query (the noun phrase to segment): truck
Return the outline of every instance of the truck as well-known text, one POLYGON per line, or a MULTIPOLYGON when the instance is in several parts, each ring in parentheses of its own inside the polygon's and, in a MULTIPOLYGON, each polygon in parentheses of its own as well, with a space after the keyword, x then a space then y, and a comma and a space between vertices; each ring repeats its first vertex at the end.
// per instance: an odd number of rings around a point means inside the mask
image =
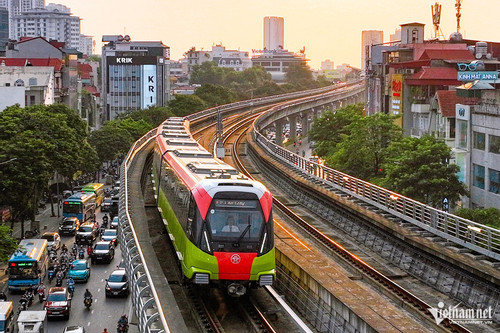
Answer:
POLYGON ((21 311, 18 317, 17 323, 18 329, 18 333, 48 333, 47 324, 47 318, 46 311, 42 311, 21 311))
POLYGON ((14 332, 14 325, 15 321, 14 318, 13 303, 10 301, 1 301, 0 304, 0 333, 10 333, 14 332))

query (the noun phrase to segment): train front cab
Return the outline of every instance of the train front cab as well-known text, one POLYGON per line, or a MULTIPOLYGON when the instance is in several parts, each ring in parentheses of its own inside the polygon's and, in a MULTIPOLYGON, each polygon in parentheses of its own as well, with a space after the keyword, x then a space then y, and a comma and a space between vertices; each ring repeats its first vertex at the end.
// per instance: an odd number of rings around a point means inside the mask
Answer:
MULTIPOLYGON (((247 288, 254 286, 272 285, 275 277, 275 258, 272 215, 271 208, 272 198, 269 193, 259 199, 255 193, 245 192, 224 191, 216 193, 207 206, 202 203, 208 198, 197 198, 197 212, 193 212, 196 223, 192 224, 197 228, 192 230, 193 241, 201 251, 201 262, 186 262, 186 266, 192 270, 185 276, 192 276, 194 283, 205 284, 210 281, 226 287, 230 295, 241 295, 245 293, 247 288), (208 256, 215 264, 213 268, 207 271, 199 268, 205 266, 202 259, 208 256)), ((196 261, 197 256, 190 256, 196 261)))

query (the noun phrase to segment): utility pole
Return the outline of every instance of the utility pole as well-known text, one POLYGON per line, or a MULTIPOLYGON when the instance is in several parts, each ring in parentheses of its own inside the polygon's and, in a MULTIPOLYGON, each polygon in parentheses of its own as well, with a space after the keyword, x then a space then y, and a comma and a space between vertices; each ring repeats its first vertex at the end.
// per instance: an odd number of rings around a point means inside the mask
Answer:
POLYGON ((225 151, 223 143, 223 131, 222 116, 220 112, 220 108, 217 108, 217 130, 216 135, 217 139, 216 146, 216 157, 220 159, 224 158, 225 156, 225 151))

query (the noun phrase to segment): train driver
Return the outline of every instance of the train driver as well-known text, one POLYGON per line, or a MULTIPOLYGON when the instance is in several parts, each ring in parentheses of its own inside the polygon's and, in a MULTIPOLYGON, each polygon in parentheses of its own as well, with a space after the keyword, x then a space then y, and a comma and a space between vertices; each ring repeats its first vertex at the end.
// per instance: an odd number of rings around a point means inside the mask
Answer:
POLYGON ((240 231, 238 227, 239 226, 234 225, 235 220, 234 217, 235 216, 230 215, 227 220, 227 224, 223 227, 222 232, 238 232, 240 231))

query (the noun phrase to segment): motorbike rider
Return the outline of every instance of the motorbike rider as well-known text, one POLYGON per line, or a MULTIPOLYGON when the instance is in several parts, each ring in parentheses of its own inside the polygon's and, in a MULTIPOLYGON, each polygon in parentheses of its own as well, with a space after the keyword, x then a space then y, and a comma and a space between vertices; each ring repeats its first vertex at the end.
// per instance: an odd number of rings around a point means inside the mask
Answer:
POLYGON ((74 287, 75 283, 74 279, 70 276, 69 278, 68 276, 66 283, 67 281, 67 285, 69 289, 73 288, 74 291, 74 287))
POLYGON ((0 301, 7 301, 7 297, 5 293, 2 291, 0 291, 0 301))
POLYGON ((92 299, 92 295, 90 291, 87 289, 86 289, 84 293, 84 298, 88 298, 92 299))
POLYGON ((63 252, 67 252, 68 250, 67 246, 65 245, 67 244, 63 244, 61 248, 62 253, 63 252))
POLYGON ((40 282, 40 285, 38 287, 37 292, 39 296, 40 302, 41 302, 45 299, 46 287, 43 282, 40 282))
POLYGON ((118 321, 118 325, 121 326, 127 326, 128 324, 128 319, 126 315, 124 314, 123 314, 118 321))

